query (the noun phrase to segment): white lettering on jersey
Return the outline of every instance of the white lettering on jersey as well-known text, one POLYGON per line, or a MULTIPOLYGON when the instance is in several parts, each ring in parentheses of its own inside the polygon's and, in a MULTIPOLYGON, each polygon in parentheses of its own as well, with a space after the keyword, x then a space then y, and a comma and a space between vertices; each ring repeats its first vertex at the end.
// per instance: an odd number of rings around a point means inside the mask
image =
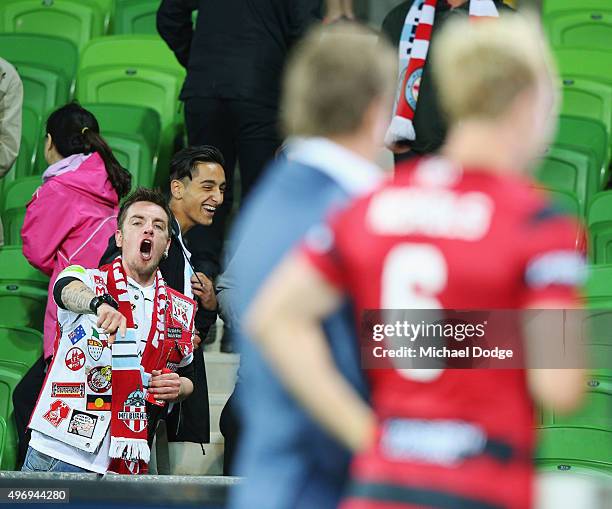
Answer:
POLYGON ((486 235, 489 229, 494 207, 492 199, 484 193, 478 192, 457 193, 444 188, 396 188, 382 191, 373 197, 368 209, 366 223, 375 233, 383 235, 421 235, 471 241, 479 240, 486 235))

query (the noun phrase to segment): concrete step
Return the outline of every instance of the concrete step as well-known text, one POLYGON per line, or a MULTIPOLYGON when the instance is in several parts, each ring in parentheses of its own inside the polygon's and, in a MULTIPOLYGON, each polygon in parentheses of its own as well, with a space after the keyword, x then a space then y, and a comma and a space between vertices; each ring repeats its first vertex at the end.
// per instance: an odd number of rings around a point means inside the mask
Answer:
POLYGON ((219 431, 220 416, 225 405, 230 396, 230 394, 213 393, 209 395, 210 424, 211 433, 219 431))
POLYGON ((208 390, 209 394, 216 393, 227 394, 231 394, 234 388, 239 362, 239 354, 229 354, 217 352, 204 352, 204 358, 207 374, 208 390))
POLYGON ((211 432, 211 443, 204 445, 205 454, 202 454, 202 450, 201 445, 187 442, 169 443, 169 450, 170 473, 174 475, 222 475, 223 467, 223 437, 220 432, 211 432))

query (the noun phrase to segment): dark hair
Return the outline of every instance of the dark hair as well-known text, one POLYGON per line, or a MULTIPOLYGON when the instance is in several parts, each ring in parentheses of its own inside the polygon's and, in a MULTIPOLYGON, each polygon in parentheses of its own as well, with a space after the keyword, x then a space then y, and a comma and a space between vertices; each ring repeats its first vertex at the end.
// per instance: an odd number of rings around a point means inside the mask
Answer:
POLYGON ((214 163, 219 164, 224 170, 225 162, 222 153, 216 147, 208 145, 187 147, 181 150, 174 155, 170 163, 170 180, 181 180, 186 177, 191 179, 196 168, 197 163, 214 163))
POLYGON ((121 205, 118 217, 118 228, 121 229, 127 215, 127 212, 130 206, 138 202, 149 202, 159 206, 164 209, 168 217, 168 233, 171 235, 173 215, 166 199, 161 193, 155 190, 139 187, 126 198, 121 205))
POLYGON ((131 174, 121 166, 113 154, 111 149, 100 134, 99 125, 94 115, 74 101, 54 111, 47 120, 46 129, 47 133, 51 135, 52 141, 57 151, 63 158, 77 153, 89 154, 96 151, 103 160, 110 182, 120 198, 128 194, 131 186, 131 174))

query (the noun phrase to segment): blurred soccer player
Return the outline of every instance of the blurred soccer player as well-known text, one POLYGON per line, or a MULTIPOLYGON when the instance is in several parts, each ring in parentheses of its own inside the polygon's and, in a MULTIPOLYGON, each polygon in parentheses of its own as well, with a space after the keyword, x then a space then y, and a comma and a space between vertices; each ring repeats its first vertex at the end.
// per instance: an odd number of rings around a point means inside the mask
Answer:
POLYGON ((268 358, 293 394, 325 428, 356 453, 351 474, 353 480, 342 508, 528 508, 531 504, 532 398, 565 409, 580 400, 582 374, 581 370, 438 370, 426 381, 421 370, 370 370, 373 410, 348 386, 334 367, 321 332, 320 321, 339 306, 345 293, 354 299, 358 311, 379 308, 517 309, 526 308, 561 308, 574 305, 584 266, 583 256, 575 250, 577 225, 551 208, 546 198, 533 189, 524 174, 530 161, 542 151, 550 135, 555 100, 553 71, 539 30, 527 20, 513 16, 494 21, 458 21, 443 30, 434 46, 434 71, 452 130, 440 156, 421 159, 400 170, 396 180, 341 212, 330 224, 307 236, 303 249, 288 259, 266 283, 248 314, 249 325, 268 358))

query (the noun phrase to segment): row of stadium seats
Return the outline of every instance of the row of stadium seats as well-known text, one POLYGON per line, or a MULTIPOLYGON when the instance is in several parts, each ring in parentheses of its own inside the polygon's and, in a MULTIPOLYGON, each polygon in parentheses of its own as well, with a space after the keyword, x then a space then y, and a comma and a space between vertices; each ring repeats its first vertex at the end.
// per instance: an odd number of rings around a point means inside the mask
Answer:
POLYGON ((0 249, 0 343, 2 347, 2 357, 0 361, 0 469, 5 470, 15 469, 17 449, 17 434, 13 417, 12 395, 16 386, 28 370, 42 354, 42 327, 47 298, 48 278, 31 266, 23 256, 20 246, 11 247, 5 246, 0 249))
POLYGON ((81 48, 92 38, 109 34, 156 34, 156 13, 161 0, 4 0, 0 9, 0 31, 45 34, 56 34, 58 25, 62 27, 63 36, 69 39, 81 48))

